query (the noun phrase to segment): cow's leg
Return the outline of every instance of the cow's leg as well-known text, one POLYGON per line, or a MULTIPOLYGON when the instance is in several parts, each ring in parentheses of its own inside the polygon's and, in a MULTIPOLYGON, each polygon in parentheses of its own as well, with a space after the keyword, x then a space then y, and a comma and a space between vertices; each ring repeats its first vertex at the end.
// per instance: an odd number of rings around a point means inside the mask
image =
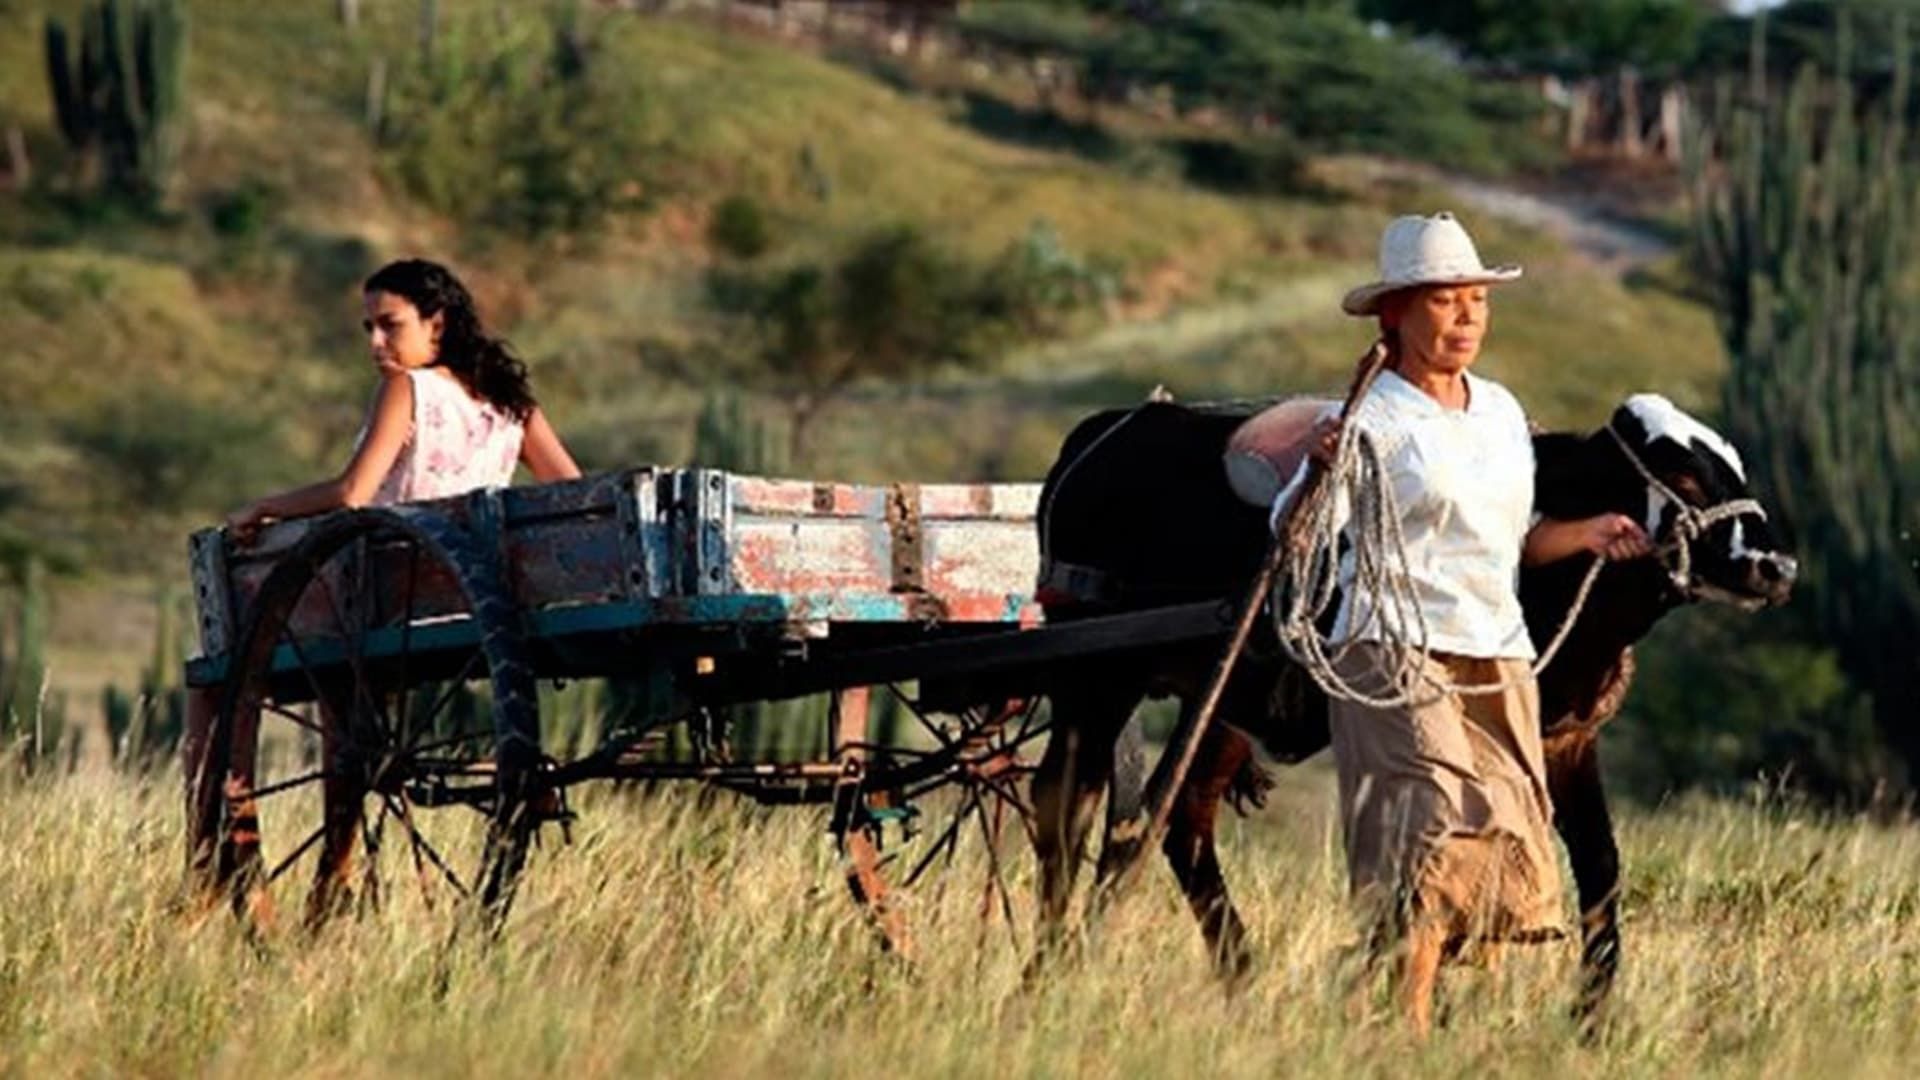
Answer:
POLYGON ((1136 858, 1146 839, 1145 797, 1148 780, 1147 742, 1137 708, 1122 727, 1115 744, 1113 766, 1109 779, 1104 831, 1097 868, 1094 897, 1106 896, 1108 886, 1121 870, 1136 858))
POLYGON ((1037 966, 1063 943, 1073 887, 1098 805, 1112 768, 1115 737, 1138 698, 1122 692, 1084 685, 1052 693, 1052 735, 1032 780, 1031 794, 1035 820, 1034 838, 1041 879, 1037 966))
POLYGON ((1243 922, 1232 904, 1217 856, 1215 829, 1223 797, 1239 770, 1251 763, 1252 749, 1245 737, 1224 725, 1214 725, 1205 737, 1173 809, 1162 846, 1187 901, 1198 920, 1217 973, 1231 985, 1237 984, 1250 971, 1252 959, 1243 922))
POLYGON ((1618 923, 1619 858, 1599 767, 1596 740, 1584 733, 1553 746, 1548 756, 1549 784, 1555 807, 1555 825, 1567 846, 1579 896, 1583 948, 1576 1016, 1584 1022, 1591 1023, 1610 992, 1621 959, 1618 923))

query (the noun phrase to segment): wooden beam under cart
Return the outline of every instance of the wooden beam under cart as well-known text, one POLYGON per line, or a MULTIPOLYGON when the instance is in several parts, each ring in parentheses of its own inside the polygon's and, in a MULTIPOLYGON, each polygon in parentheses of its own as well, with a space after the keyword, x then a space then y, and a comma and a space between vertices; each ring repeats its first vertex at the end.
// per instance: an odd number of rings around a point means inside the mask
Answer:
POLYGON ((1052 668, 1062 663, 1093 656, 1203 641, 1228 634, 1236 612, 1223 601, 1205 601, 1028 628, 992 631, 834 653, 825 652, 783 663, 769 670, 718 678, 697 695, 704 703, 717 704, 796 697, 840 688, 917 680, 955 678, 991 685, 997 693, 1045 693, 1052 668))
MULTIPOLYGON (((1005 690, 1044 690, 1048 669, 1060 663, 1097 655, 1200 641, 1226 634, 1232 625, 1232 607, 1219 601, 1204 601, 1021 629, 962 624, 897 623, 899 638, 888 643, 848 650, 833 649, 831 637, 796 655, 781 656, 767 648, 733 656, 711 680, 701 679, 696 693, 703 702, 717 704, 796 697, 845 687, 938 678, 978 679, 1005 690)), ((663 618, 662 606, 682 607, 684 600, 595 606, 538 613, 532 619, 536 654, 544 642, 564 651, 568 640, 621 639, 627 635, 722 629, 755 622, 778 624, 779 597, 701 597, 695 610, 715 616, 721 607, 736 618, 707 620, 663 618)), ((415 678, 451 674, 478 643, 476 628, 465 618, 414 627, 407 638, 415 678)), ((399 627, 385 627, 364 634, 362 663, 376 665, 399 651, 403 638, 399 627)), ((302 646, 308 663, 316 667, 347 663, 346 643, 336 639, 312 641, 302 646)), ((214 686, 226 677, 227 657, 195 660, 188 665, 189 685, 214 686)), ((275 653, 274 670, 289 677, 300 671, 300 661, 289 646, 275 653)), ((865 630, 889 630, 885 625, 866 624, 865 630)), ((298 697, 297 683, 287 686, 298 697)))

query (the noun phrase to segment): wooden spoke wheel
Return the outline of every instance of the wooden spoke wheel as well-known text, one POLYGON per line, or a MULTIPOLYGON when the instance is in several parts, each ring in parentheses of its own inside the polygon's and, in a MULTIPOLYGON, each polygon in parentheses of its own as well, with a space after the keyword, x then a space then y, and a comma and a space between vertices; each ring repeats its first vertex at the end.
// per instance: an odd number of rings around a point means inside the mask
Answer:
POLYGON ((1001 844, 1010 826, 1034 839, 1034 812, 1025 795, 1026 780, 1033 770, 1034 745, 1047 734, 1039 715, 1039 699, 1012 699, 975 705, 945 716, 931 714, 896 690, 896 696, 939 747, 933 752, 945 767, 936 775, 907 788, 901 798, 910 802, 943 787, 949 791, 946 812, 932 839, 918 854, 901 883, 909 887, 936 869, 952 867, 960 850, 977 842, 983 854, 984 876, 980 889, 978 911, 983 928, 999 915, 1010 934, 1018 935, 1008 875, 1010 857, 1001 844))
MULTIPOLYGON (((1038 716, 1039 699, 1016 699, 973 707, 959 714, 954 725, 959 796, 945 835, 948 860, 971 820, 984 849, 986 868, 979 909, 982 920, 990 920, 997 909, 1005 918, 1010 931, 1015 925, 1001 842, 1009 824, 1017 827, 1030 843, 1035 835, 1034 813, 1026 795, 1027 780, 1033 770, 1033 745, 1047 733, 1038 716)), ((922 857, 923 868, 939 853, 936 847, 922 857)))
POLYGON ((311 929, 342 913, 416 902, 428 907, 473 906, 496 928, 510 904, 538 823, 562 812, 539 751, 538 707, 533 678, 495 556, 474 549, 463 530, 436 514, 398 509, 358 511, 321 520, 279 560, 253 596, 199 758, 191 764, 191 864, 203 888, 229 896, 237 912, 261 929, 296 916, 311 929))

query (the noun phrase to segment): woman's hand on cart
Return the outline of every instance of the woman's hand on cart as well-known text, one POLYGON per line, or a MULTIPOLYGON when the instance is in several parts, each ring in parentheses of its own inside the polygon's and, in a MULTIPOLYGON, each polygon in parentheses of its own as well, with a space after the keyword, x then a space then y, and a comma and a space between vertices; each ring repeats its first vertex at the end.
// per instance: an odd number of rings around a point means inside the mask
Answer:
POLYGON ((262 528, 277 519, 268 513, 260 502, 254 502, 228 515, 225 522, 227 536, 236 546, 247 547, 255 543, 262 528))

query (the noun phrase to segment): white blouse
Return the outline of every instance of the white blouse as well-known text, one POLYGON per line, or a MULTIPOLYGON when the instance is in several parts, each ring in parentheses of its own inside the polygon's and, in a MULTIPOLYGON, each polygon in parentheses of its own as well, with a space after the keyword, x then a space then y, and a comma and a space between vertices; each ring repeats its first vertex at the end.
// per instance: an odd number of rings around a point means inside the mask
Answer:
MULTIPOLYGON (((1371 437, 1380 451, 1398 504, 1412 582, 1427 627, 1427 648, 1469 657, 1534 659, 1517 589, 1521 552, 1532 518, 1535 464, 1529 427, 1517 399, 1497 383, 1467 374, 1468 404, 1463 410, 1448 409, 1390 369, 1383 372, 1354 412, 1353 421, 1371 437)), ((1340 560, 1339 577, 1344 597, 1331 638, 1336 642, 1379 639, 1369 601, 1352 590, 1354 567, 1351 551, 1340 560)), ((1307 467, 1304 462, 1273 504, 1276 523, 1303 483, 1307 467)), ((1344 524, 1350 504, 1345 490, 1335 490, 1336 512, 1344 524)))
POLYGON ((413 387, 413 415, 409 436, 370 502, 378 506, 459 495, 480 488, 504 486, 511 482, 524 437, 524 426, 507 413, 470 395, 454 377, 424 368, 407 371, 413 387))

